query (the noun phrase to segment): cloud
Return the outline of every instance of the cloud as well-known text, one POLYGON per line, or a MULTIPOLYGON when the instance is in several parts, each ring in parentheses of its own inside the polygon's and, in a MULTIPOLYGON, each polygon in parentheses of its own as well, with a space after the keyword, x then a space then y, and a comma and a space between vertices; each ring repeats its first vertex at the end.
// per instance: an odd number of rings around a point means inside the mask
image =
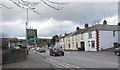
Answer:
POLYGON ((31 26, 36 29, 38 30, 38 35, 41 36, 52 36, 56 34, 62 34, 66 32, 69 32, 74 31, 77 26, 82 26, 80 24, 78 25, 79 24, 74 24, 74 22, 70 21, 65 21, 67 20, 61 21, 59 21, 52 18, 49 19, 42 22, 37 23, 39 22, 33 23, 32 22, 28 25, 31 26))
MULTIPOLYGON (((39 22, 33 22, 29 23, 28 28, 31 28, 29 27, 36 29, 37 29, 38 35, 38 37, 51 37, 55 35, 56 34, 62 34, 66 32, 70 32, 74 31, 77 26, 81 27, 83 25, 74 24, 74 22, 70 21, 65 21, 67 20, 63 21, 59 21, 55 20, 52 18, 49 19, 42 22, 37 23, 39 22)), ((13 22, 8 22, 3 24, 3 31, 7 33, 8 35, 8 37, 18 37, 16 36, 21 37, 25 36, 25 24, 21 24, 22 22, 20 19, 19 21, 13 22)))
POLYGON ((10 22, 3 22, 2 27, 2 31, 5 35, 6 34, 7 37, 14 37, 21 36, 25 36, 25 24, 20 24, 23 22, 20 20, 16 20, 18 21, 10 22))
MULTIPOLYGON (((104 14, 106 14, 106 19, 108 22, 108 24, 116 24, 117 20, 116 21, 117 17, 118 16, 114 16, 118 14, 118 6, 117 2, 70 2, 70 3, 65 5, 63 9, 59 11, 57 11, 49 7, 42 3, 41 3, 35 7, 37 11, 41 12, 44 15, 38 15, 30 10, 29 11, 29 28, 32 27, 38 30, 38 36, 47 37, 52 36, 56 34, 62 34, 66 32, 73 32, 77 26, 80 26, 78 27, 83 28, 84 24, 87 23, 90 25, 96 24, 94 23, 96 22, 100 22, 101 24, 104 18, 104 14)), ((3 27, 2 31, 10 37, 20 37, 25 36, 25 30, 26 16, 26 9, 23 9, 18 7, 13 4, 10 5, 16 8, 10 9, 3 8, 2 11, 2 16, 1 18, 3 22, 2 29, 3 27)))
MULTIPOLYGON (((42 3, 39 5, 38 5, 35 7, 37 11, 41 12, 44 15, 38 15, 30 10, 29 11, 29 20, 32 21, 40 21, 48 19, 52 17, 57 20, 61 21, 65 20, 69 20, 77 23, 82 22, 89 22, 91 24, 96 20, 102 20, 102 19, 105 13, 108 16, 112 16, 117 14, 118 11, 116 10, 118 9, 117 2, 70 2, 69 4, 65 5, 63 9, 59 11, 57 11, 49 7, 42 3), (84 18, 82 17, 86 16, 86 18, 84 18)), ((16 8, 10 10, 6 9, 3 9, 4 13, 3 11, 3 20, 4 22, 9 21, 19 20, 23 19, 22 20, 26 21, 26 9, 22 9, 18 7, 14 7, 16 8)))

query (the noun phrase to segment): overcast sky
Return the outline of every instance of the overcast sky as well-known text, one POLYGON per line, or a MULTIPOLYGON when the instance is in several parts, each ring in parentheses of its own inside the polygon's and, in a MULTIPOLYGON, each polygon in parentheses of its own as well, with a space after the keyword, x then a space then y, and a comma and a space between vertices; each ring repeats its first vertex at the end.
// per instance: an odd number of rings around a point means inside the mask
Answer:
MULTIPOLYGON (((35 6, 36 9, 34 10, 41 12, 42 14, 43 15, 39 15, 35 13, 30 10, 29 11, 29 19, 28 28, 32 27, 33 28, 37 29, 38 35, 38 37, 51 37, 55 35, 56 34, 62 34, 66 32, 68 33, 74 31, 77 26, 81 28, 84 28, 84 24, 87 23, 90 25, 93 25, 97 23, 102 24, 102 22, 105 18, 108 22, 108 24, 113 25, 117 24, 118 22, 118 2, 94 2, 90 1, 92 2, 69 2, 68 4, 64 5, 64 8, 62 10, 58 11, 49 7, 42 3, 38 4, 40 5, 35 6)), ((23 9, 18 7, 11 3, 5 3, 5 4, 15 8, 11 9, 8 9, 4 8, 0 9, 0 12, 2 12, 0 19, 2 20, 2 29, 0 30, 4 35, 6 37, 23 37, 25 36, 25 32, 26 14, 26 9, 23 9)))

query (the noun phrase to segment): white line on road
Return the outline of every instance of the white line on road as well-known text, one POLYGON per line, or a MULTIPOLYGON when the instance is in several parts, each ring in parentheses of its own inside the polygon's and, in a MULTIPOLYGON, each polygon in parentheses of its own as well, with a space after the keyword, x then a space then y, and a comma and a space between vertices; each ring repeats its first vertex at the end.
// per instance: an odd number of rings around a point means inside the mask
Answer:
POLYGON ((56 63, 60 63, 59 64, 68 68, 80 68, 80 67, 70 64, 62 62, 59 61, 54 59, 54 60, 49 58, 48 60, 56 63))

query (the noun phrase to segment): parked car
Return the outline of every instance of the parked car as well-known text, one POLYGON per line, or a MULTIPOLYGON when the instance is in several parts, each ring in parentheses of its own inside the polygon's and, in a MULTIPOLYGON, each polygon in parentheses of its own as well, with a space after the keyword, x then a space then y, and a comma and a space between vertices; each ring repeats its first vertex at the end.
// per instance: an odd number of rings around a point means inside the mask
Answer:
POLYGON ((115 47, 114 53, 119 56, 120 56, 120 47, 116 48, 115 47))
POLYGON ((37 46, 36 51, 39 51, 40 49, 40 47, 38 47, 37 46))
POLYGON ((45 48, 41 48, 37 51, 40 53, 46 52, 45 48))
POLYGON ((50 51, 50 56, 55 56, 59 55, 60 56, 64 56, 64 50, 60 47, 53 47, 50 51))

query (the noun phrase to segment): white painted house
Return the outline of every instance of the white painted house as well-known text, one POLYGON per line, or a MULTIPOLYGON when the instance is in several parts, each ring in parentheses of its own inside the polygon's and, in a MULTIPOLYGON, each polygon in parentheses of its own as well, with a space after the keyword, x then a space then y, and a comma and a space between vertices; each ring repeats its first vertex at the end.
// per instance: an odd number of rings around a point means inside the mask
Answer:
POLYGON ((90 27, 86 28, 82 34, 83 34, 83 41, 81 41, 85 44, 83 46, 85 47, 85 51, 98 51, 109 48, 116 46, 118 44, 118 40, 120 31, 120 27, 119 29, 120 26, 116 25, 107 25, 107 21, 106 20, 102 23, 104 24, 100 24, 94 25, 90 27))
POLYGON ((118 44, 120 44, 120 25, 107 25, 107 21, 105 19, 103 23, 104 24, 97 24, 89 27, 88 24, 85 24, 85 28, 81 29, 77 28, 79 29, 76 28, 76 31, 72 32, 68 34, 66 34, 60 38, 60 43, 61 47, 62 47, 66 50, 73 50, 88 51, 99 51, 113 47, 114 47, 118 44))

